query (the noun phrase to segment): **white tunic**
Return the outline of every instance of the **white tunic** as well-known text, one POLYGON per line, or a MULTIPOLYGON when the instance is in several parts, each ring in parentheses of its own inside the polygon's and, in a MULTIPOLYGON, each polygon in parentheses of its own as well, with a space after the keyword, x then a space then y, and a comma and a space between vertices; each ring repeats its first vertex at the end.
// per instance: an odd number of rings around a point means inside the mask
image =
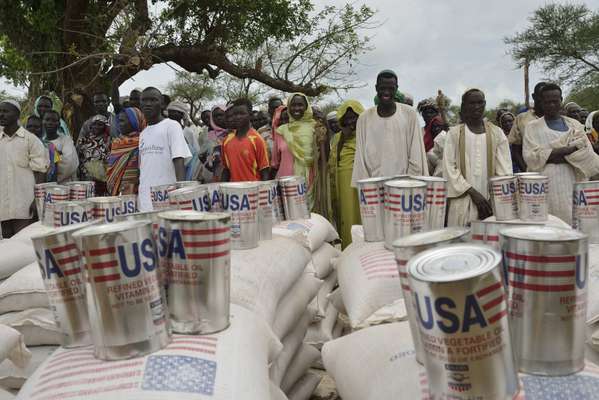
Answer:
POLYGON ((584 174, 577 172, 575 168, 568 163, 554 164, 547 161, 553 149, 559 147, 555 144, 566 136, 578 131, 583 132, 583 127, 579 122, 568 118, 563 118, 570 131, 566 132, 556 131, 548 127, 543 117, 526 124, 526 133, 523 138, 523 155, 528 171, 541 173, 549 178, 549 188, 547 197, 549 214, 556 216, 569 224, 572 222, 572 196, 573 186, 577 179, 585 179, 584 174))
POLYGON ((486 134, 474 134, 466 126, 465 133, 465 177, 461 172, 460 164, 459 141, 460 125, 450 128, 446 138, 443 159, 444 176, 448 181, 448 195, 449 199, 448 220, 448 226, 468 226, 471 221, 478 220, 478 211, 467 192, 472 186, 486 198, 489 199, 488 180, 489 176, 513 175, 511 156, 508 141, 502 130, 493 124, 489 124, 493 136, 494 158, 494 170, 490 175, 487 171, 487 155, 486 134))
POLYGON ((376 107, 371 108, 362 113, 358 119, 356 133, 356 151, 352 179, 352 186, 356 186, 356 181, 371 177, 391 176, 403 174, 418 175, 428 175, 427 159, 421 129, 416 111, 407 105, 397 103, 396 113, 390 117, 383 118, 378 115, 376 107))
POLYGON ((67 135, 59 135, 57 138, 51 141, 56 147, 56 148, 60 153, 60 160, 57 165, 57 183, 62 184, 72 181, 77 180, 77 170, 79 166, 79 161, 76 149, 73 141, 71 137, 67 135))
POLYGON ((5 135, 2 128, 0 128, 0 221, 15 219, 27 219, 31 217, 29 211, 34 198, 34 187, 35 181, 33 171, 45 173, 49 166, 48 152, 36 136, 20 127, 13 136, 5 135))

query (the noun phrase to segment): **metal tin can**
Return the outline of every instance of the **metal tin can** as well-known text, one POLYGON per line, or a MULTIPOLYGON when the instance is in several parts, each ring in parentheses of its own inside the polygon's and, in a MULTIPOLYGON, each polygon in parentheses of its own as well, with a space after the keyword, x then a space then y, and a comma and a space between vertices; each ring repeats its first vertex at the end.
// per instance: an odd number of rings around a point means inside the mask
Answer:
POLYGON ((200 182, 196 181, 178 181, 175 183, 175 187, 178 189, 188 187, 196 187, 201 185, 200 182))
POLYGON ((169 194, 171 206, 180 210, 192 210, 204 212, 207 212, 211 210, 210 192, 207 186, 203 185, 197 185, 192 187, 185 187, 171 191, 169 194))
POLYGON ((509 314, 514 351, 521 371, 526 373, 553 376, 571 374, 584 368, 585 328, 589 266, 587 236, 574 230, 549 227, 521 227, 501 231, 501 243, 504 259, 503 267, 508 290, 509 314))
POLYGON ((486 224, 482 221, 472 221, 470 227, 470 231, 471 235, 470 237, 470 241, 475 242, 480 244, 484 244, 485 242, 485 236, 486 224))
POLYGON ((307 188, 305 178, 300 176, 289 176, 287 177, 283 177, 278 180, 281 190, 281 196, 286 220, 309 219, 310 217, 310 213, 307 196, 307 188))
POLYGON ((56 323, 62 333, 62 345, 67 348, 72 347, 86 346, 92 344, 91 331, 85 295, 85 281, 81 256, 72 235, 76 231, 89 226, 95 222, 72 225, 52 230, 47 233, 30 238, 33 243, 49 303, 54 315, 56 323))
POLYGON ((426 230, 435 230, 442 229, 445 225, 445 218, 447 207, 447 179, 429 176, 416 176, 412 178, 415 179, 426 182, 427 186, 426 203, 425 216, 426 230))
POLYGON ((590 243, 599 244, 599 181, 590 181, 588 182, 578 182, 574 184, 573 197, 573 210, 572 227, 588 235, 590 243))
POLYGON ((94 219, 93 208, 93 203, 83 200, 81 201, 69 201, 59 202, 53 205, 53 215, 54 227, 59 227, 86 222, 94 219))
POLYGON ((454 244, 443 247, 427 250, 412 258, 408 264, 408 272, 418 318, 421 339, 424 352, 424 363, 428 378, 431 399, 492 400, 510 400, 518 393, 519 383, 511 343, 504 286, 502 281, 501 258, 500 253, 485 246, 466 244, 454 244))
POLYGON ((158 268, 159 261, 155 243, 152 237, 150 221, 127 221, 89 227, 78 231, 73 234, 79 249, 84 249, 83 254, 87 279, 86 287, 88 310, 92 327, 92 335, 95 357, 105 360, 116 360, 142 356, 160 350, 170 343, 171 335, 169 330, 168 313, 162 289, 159 283, 158 268))
POLYGON ((500 241, 500 232, 505 229, 528 226, 530 227, 539 226, 544 226, 544 223, 538 222, 504 221, 473 221, 471 225, 472 233, 472 240, 481 242, 481 243, 493 248, 498 251, 501 250, 500 241))
POLYGON ((420 338, 417 316, 412 292, 407 271, 407 264, 413 257, 426 250, 448 244, 465 241, 470 231, 465 228, 445 228, 445 229, 413 234, 397 240, 393 243, 397 266, 407 313, 410 329, 416 352, 416 360, 423 365, 424 361, 424 352, 420 338))
POLYGON ((496 220, 499 221, 518 219, 518 179, 514 176, 500 176, 491 178, 489 183, 491 194, 493 209, 496 220))
POLYGON ((63 202, 69 200, 69 187, 62 185, 52 185, 45 188, 44 201, 44 213, 43 224, 47 226, 54 226, 54 214, 52 205, 58 202, 63 202))
POLYGON ((231 236, 232 248, 236 250, 250 249, 258 246, 259 233, 258 220, 258 205, 259 187, 258 183, 242 182, 237 182, 233 183, 223 183, 220 185, 221 193, 221 204, 224 211, 231 214, 231 236))
POLYGON ((208 188, 210 199, 210 212, 219 212, 223 211, 222 206, 220 200, 220 184, 216 183, 213 183, 204 185, 208 188))
POLYGON ((384 227, 385 235, 385 247, 389 250, 393 250, 393 242, 398 239, 405 236, 423 231, 425 226, 426 193, 427 183, 416 180, 392 180, 384 183, 385 190, 384 194, 385 198, 385 222, 384 227))
POLYGON ((161 220, 158 243, 162 271, 166 271, 167 291, 171 325, 174 331, 180 333, 208 334, 224 330, 229 326, 230 282, 231 218, 228 213, 203 213, 192 211, 168 211, 160 214, 161 220))
POLYGON ((283 220, 280 214, 280 199, 278 193, 278 184, 276 180, 271 180, 269 181, 264 181, 259 183, 259 201, 258 205, 259 211, 259 234, 260 240, 272 240, 272 229, 273 225, 283 220))
POLYGON ((45 200, 46 190, 48 187, 57 186, 59 185, 55 182, 51 182, 47 183, 34 184, 34 196, 38 217, 41 222, 44 223, 45 200))
POLYGON ((120 197, 121 201, 121 206, 119 210, 117 215, 122 215, 133 214, 138 212, 137 203, 137 195, 122 195, 118 197, 120 197))
POLYGON ((524 221, 545 221, 548 219, 547 200, 547 195, 549 188, 549 180, 546 176, 538 175, 527 175, 518 177, 519 191, 519 211, 520 219, 524 221))
POLYGON ((123 200, 119 197, 113 196, 111 197, 98 197, 88 198, 87 200, 92 203, 93 207, 93 214, 95 219, 101 220, 107 223, 111 223, 115 221, 117 216, 121 215, 123 213, 121 211, 123 207, 123 200))
POLYGON ((151 198, 153 210, 165 210, 170 209, 169 198, 169 192, 176 189, 175 184, 167 184, 163 185, 151 186, 151 198))
POLYGON ((69 199, 72 201, 80 200, 84 200, 90 197, 95 197, 95 181, 72 181, 64 184, 69 187, 69 199))
POLYGON ((390 178, 381 177, 377 178, 367 178, 356 182, 358 191, 361 218, 364 234, 364 240, 368 242, 377 242, 384 241, 385 210, 384 197, 384 183, 390 178))

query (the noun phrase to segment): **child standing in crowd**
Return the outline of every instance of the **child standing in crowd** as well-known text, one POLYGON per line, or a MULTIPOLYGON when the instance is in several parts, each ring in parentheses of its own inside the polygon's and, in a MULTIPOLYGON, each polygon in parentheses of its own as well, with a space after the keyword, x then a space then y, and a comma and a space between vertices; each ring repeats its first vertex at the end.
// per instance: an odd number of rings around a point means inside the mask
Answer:
POLYGON ((77 171, 79 164, 78 156, 73 141, 69 135, 59 135, 60 121, 61 121, 59 113, 54 110, 48 110, 43 115, 42 124, 45 135, 44 142, 49 151, 50 167, 47 178, 49 182, 56 181, 59 185, 73 180, 77 180, 77 171))
POLYGON ((5 238, 11 237, 30 223, 36 212, 34 197, 34 184, 45 181, 45 173, 49 165, 48 155, 39 139, 18 124, 21 109, 19 104, 14 101, 8 100, 0 102, 0 161, 0 217, 2 233, 5 238))
POLYGON ((231 181, 235 182, 246 181, 268 180, 270 176, 268 153, 266 143, 259 133, 251 127, 252 104, 246 99, 240 99, 233 102, 232 106, 227 111, 231 126, 235 130, 226 137, 223 143, 224 164, 225 168, 222 175, 222 181, 226 182, 231 181))

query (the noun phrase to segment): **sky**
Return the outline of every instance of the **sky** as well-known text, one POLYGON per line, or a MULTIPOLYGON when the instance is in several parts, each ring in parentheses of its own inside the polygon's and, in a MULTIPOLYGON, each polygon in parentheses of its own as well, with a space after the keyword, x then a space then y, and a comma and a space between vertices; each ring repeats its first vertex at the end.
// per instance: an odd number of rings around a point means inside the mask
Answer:
MULTIPOLYGON (((472 0, 369 0, 365 4, 378 11, 375 19, 383 24, 380 28, 365 33, 372 37, 371 44, 375 49, 362 56, 355 70, 359 81, 366 84, 364 88, 353 89, 342 97, 359 99, 364 105, 371 105, 374 94, 374 84, 378 71, 389 68, 398 73, 400 90, 413 96, 416 103, 423 98, 434 96, 439 88, 456 103, 467 88, 477 87, 485 92, 488 106, 492 107, 505 99, 524 102, 523 73, 516 65, 509 54, 503 39, 525 29, 532 12, 547 3, 539 0, 504 0, 500 2, 472 0)), ((121 93, 125 94, 135 87, 156 86, 163 89, 175 76, 176 65, 168 66, 163 64, 139 73, 120 87, 121 93)), ((533 65, 530 72, 531 88, 537 81, 547 78, 533 65)), ((347 0, 313 0, 318 8, 326 4, 343 5, 347 0)), ((14 94, 22 94, 24 90, 0 84, 0 88, 14 94)), ((586 4, 592 9, 599 8, 599 0, 587 0, 586 4)), ((363 0, 353 3, 359 5, 364 4, 363 0)))

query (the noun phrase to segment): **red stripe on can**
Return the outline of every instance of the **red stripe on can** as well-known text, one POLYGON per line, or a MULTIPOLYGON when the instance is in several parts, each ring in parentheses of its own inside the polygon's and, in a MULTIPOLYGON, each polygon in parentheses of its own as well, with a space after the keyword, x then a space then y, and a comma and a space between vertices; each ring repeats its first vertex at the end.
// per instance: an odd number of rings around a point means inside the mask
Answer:
POLYGON ((98 276, 94 277, 94 282, 104 282, 118 280, 120 279, 120 275, 118 274, 112 274, 110 275, 98 276))
POLYGON ((60 247, 56 247, 52 249, 52 253, 57 254, 58 254, 72 250, 74 250, 76 249, 76 245, 74 244, 69 244, 60 247))
POLYGON ((539 256, 527 255, 519 254, 511 252, 506 252, 506 257, 517 260, 526 261, 545 263, 555 263, 576 262, 576 256, 539 256))
POLYGON ((546 271, 520 268, 509 266, 507 271, 520 275, 524 275, 538 277, 570 277, 575 276, 575 270, 546 271))
POLYGON ((216 246, 225 244, 230 242, 229 238, 226 239, 214 241, 196 242, 183 242, 184 246, 186 247, 195 248, 199 248, 216 246))
POLYGON ((185 236, 185 234, 192 235, 203 235, 216 234, 225 233, 231 230, 230 229, 229 226, 225 228, 203 229, 182 229, 181 231, 185 236))
POLYGON ((492 324, 496 322, 507 315, 507 310, 503 310, 489 318, 489 323, 492 324))
POLYGON ((116 267, 118 264, 119 263, 115 260, 110 260, 112 261, 93 263, 91 263, 90 266, 93 269, 102 269, 116 267))
POLYGON ((510 280, 509 284, 515 288, 529 290, 533 291, 550 292, 558 292, 573 291, 574 289, 574 284, 556 285, 547 285, 533 284, 521 282, 514 281, 510 280))
POLYGON ((487 287, 482 289, 477 292, 476 293, 477 296, 481 297, 494 291, 501 288, 502 284, 499 282, 497 282, 487 287))
POLYGON ((103 248, 93 249, 89 250, 89 256, 98 256, 112 254, 115 252, 115 247, 106 247, 108 248, 103 248))
POLYGON ((486 311, 502 303, 502 302, 505 298, 505 294, 503 292, 500 296, 484 304, 483 305, 483 310, 486 311))
POLYGON ((212 253, 200 254, 189 254, 188 253, 187 258, 191 260, 206 259, 218 258, 223 257, 229 255, 230 251, 225 251, 223 252, 212 253))

